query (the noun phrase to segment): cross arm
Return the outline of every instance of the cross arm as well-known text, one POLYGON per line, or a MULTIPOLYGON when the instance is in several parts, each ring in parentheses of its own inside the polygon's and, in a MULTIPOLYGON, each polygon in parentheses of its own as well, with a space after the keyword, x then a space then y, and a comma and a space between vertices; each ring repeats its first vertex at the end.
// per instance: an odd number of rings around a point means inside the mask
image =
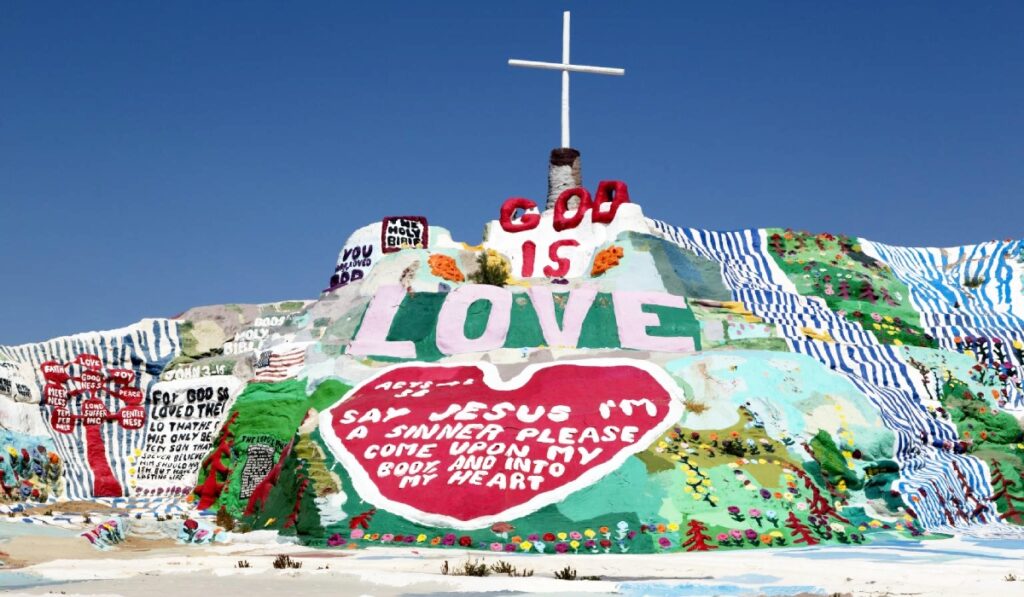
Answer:
POLYGON ((508 64, 512 66, 551 70, 620 76, 625 74, 625 69, 556 63, 509 59, 508 64))

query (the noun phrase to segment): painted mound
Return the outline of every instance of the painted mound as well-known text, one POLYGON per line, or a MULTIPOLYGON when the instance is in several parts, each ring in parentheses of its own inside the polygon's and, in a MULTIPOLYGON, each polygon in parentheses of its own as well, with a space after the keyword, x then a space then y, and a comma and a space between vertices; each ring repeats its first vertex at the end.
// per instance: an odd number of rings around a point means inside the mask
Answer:
POLYGON ((1015 240, 944 249, 894 247, 851 237, 768 229, 719 232, 679 228, 645 217, 622 183, 601 183, 592 203, 587 192, 574 191, 582 206, 571 211, 563 201, 541 214, 529 200, 510 199, 476 248, 453 240, 448 232, 419 217, 392 217, 353 232, 320 299, 269 304, 201 307, 173 319, 147 320, 126 328, 0 348, 0 445, 5 448, 0 499, 9 504, 102 498, 141 508, 176 508, 216 516, 222 530, 274 529, 316 546, 350 548, 381 543, 545 553, 663 552, 847 543, 955 532, 1004 533, 1023 522, 1024 243, 1015 240))

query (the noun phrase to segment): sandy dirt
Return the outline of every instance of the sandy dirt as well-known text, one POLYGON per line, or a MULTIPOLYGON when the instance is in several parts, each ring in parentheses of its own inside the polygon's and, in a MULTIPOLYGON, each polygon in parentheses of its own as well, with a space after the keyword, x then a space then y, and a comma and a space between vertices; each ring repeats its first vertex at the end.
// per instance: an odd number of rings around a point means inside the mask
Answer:
POLYGON ((212 546, 181 545, 171 540, 131 539, 109 551, 99 551, 79 537, 23 534, 0 543, 6 568, 0 569, 0 589, 17 594, 113 595, 176 594, 216 591, 257 596, 319 591, 343 595, 414 596, 428 594, 520 594, 719 595, 1024 595, 1024 541, 951 539, 885 546, 803 548, 662 555, 484 555, 457 550, 425 550, 381 548, 325 552, 288 544, 231 543, 212 546), (533 577, 517 578, 494 574, 484 578, 441 575, 443 561, 454 567, 469 558, 492 562, 503 560, 533 571, 533 577), (567 566, 575 568, 581 576, 600 576, 598 581, 567 581, 554 579, 554 572, 567 566), (300 569, 275 570, 273 560, 282 553, 301 563, 300 569), (239 561, 248 562, 249 568, 238 568, 239 561))

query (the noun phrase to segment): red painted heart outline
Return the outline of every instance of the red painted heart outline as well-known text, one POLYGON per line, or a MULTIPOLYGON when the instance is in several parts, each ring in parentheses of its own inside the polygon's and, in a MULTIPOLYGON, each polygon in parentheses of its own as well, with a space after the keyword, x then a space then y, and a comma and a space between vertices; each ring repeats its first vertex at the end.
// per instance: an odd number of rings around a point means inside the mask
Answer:
MULTIPOLYGON (((351 476, 355 489, 364 500, 410 520, 427 525, 465 530, 481 528, 494 523, 519 518, 550 504, 560 502, 573 493, 591 485, 618 468, 631 456, 649 446, 671 425, 679 420, 684 410, 681 390, 666 371, 648 362, 618 358, 585 359, 530 365, 509 380, 502 380, 497 367, 488 362, 439 364, 417 363, 398 364, 384 369, 356 386, 334 405, 320 414, 319 427, 324 441, 351 476), (412 404, 392 392, 390 400, 373 387, 395 378, 397 373, 407 373, 413 376, 433 372, 443 376, 446 370, 452 370, 450 377, 475 372, 490 393, 478 400, 494 406, 501 397, 529 387, 533 380, 552 375, 559 367, 597 382, 572 399, 589 407, 580 417, 595 417, 602 399, 640 399, 636 396, 600 397, 603 375, 627 374, 638 376, 630 387, 644 387, 657 407, 655 415, 624 418, 631 425, 641 427, 633 442, 621 441, 609 451, 609 455, 560 483, 553 483, 520 501, 509 502, 510 492, 479 486, 450 487, 442 482, 432 487, 396 488, 393 481, 381 483, 375 467, 378 461, 370 463, 352 453, 360 450, 359 439, 341 441, 338 434, 351 433, 352 422, 343 422, 344 413, 358 406, 372 406, 385 411, 389 408, 412 404), (459 501, 458 493, 468 488, 484 497, 502 491, 496 510, 461 517, 450 511, 439 511, 459 501), (446 496, 440 507, 424 502, 425 491, 446 496), (578 367, 595 368, 594 373, 578 371, 578 367)), ((389 426, 385 425, 370 438, 383 446, 389 426)), ((515 404, 535 407, 545 403, 526 400, 515 404)), ((460 402, 470 399, 472 395, 463 395, 460 402)), ((428 412, 441 412, 435 407, 428 412)))

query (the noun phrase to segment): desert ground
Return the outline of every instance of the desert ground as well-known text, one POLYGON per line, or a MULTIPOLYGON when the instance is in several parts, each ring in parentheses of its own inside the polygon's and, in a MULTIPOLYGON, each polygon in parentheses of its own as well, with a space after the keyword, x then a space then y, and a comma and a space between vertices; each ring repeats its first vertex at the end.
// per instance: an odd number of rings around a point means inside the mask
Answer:
POLYGON ((0 591, 23 595, 114 595, 207 593, 274 595, 297 591, 353 595, 410 596, 433 594, 485 595, 558 594, 685 596, 724 595, 1024 595, 1024 541, 1020 538, 954 538, 862 546, 801 548, 664 555, 494 555, 459 550, 376 548, 337 551, 309 549, 260 532, 234 536, 230 542, 216 545, 182 545, 171 539, 148 539, 130 536, 109 550, 97 550, 74 529, 0 521, 0 591), (534 574, 525 578, 492 573, 485 577, 444 575, 441 571, 446 560, 451 571, 468 561, 493 564, 501 560, 534 574), (596 577, 600 580, 559 580, 554 573, 567 567, 577 570, 578 577, 596 577), (300 568, 275 569, 274 560, 285 554, 300 568))

